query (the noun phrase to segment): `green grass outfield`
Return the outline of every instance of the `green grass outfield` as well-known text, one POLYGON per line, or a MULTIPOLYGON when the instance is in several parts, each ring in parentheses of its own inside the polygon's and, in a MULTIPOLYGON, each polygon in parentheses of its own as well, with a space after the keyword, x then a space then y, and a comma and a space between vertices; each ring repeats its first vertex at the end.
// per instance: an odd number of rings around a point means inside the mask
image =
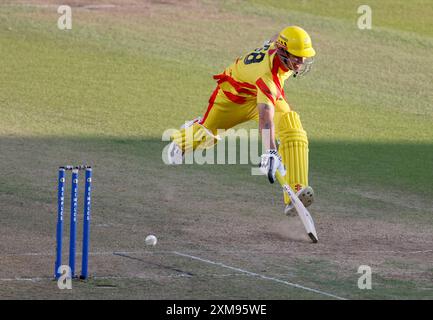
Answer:
MULTIPOLYGON (((250 177, 249 166, 190 166, 183 168, 168 168, 161 163, 161 136, 164 130, 177 127, 185 121, 202 114, 215 84, 211 76, 220 72, 238 56, 257 46, 288 24, 299 24, 311 33, 317 56, 312 72, 304 79, 287 81, 285 88, 288 101, 300 115, 310 140, 310 181, 317 193, 317 212, 325 240, 323 256, 296 244, 299 254, 295 259, 280 264, 293 263, 293 277, 302 283, 349 298, 433 298, 433 287, 424 280, 432 277, 432 252, 427 252, 433 235, 433 89, 431 78, 433 39, 432 8, 428 1, 372 1, 373 30, 359 30, 356 25, 358 1, 313 2, 295 1, 207 1, 182 2, 112 1, 117 7, 99 10, 73 7, 73 30, 58 31, 56 6, 46 5, 53 1, 8 1, 0 6, 0 190, 2 231, 0 250, 9 254, 43 250, 35 244, 45 245, 44 251, 54 250, 55 168, 66 162, 89 162, 95 166, 95 218, 100 225, 119 223, 120 229, 111 233, 96 226, 94 248, 112 250, 140 248, 140 236, 144 237, 150 226, 167 234, 167 244, 175 244, 180 248, 194 248, 194 235, 177 226, 172 231, 166 224, 193 223, 188 215, 218 219, 206 208, 182 207, 182 203, 215 197, 220 201, 211 208, 229 209, 235 201, 242 203, 233 214, 260 225, 260 218, 269 221, 282 213, 277 187, 268 185, 263 177, 250 177), (371 263, 378 274, 376 291, 359 291, 356 287, 356 267, 365 261, 371 263), (359 260, 349 254, 378 244, 369 242, 382 232, 380 251, 404 253, 382 257, 359 254, 359 260), (156 197, 169 183, 184 190, 168 200, 156 197), (134 217, 143 228, 132 232, 136 237, 115 242, 134 225, 134 217), (310 263, 316 261, 328 271, 319 279, 314 278, 315 269, 310 263), (36 223, 34 244, 23 231, 31 229, 31 222, 36 223), (339 225, 357 229, 356 236, 333 227, 339 225), (272 206, 264 215, 250 209, 272 206), (328 248, 325 239, 342 237, 341 246, 336 239, 328 248), (181 216, 168 214, 169 209, 175 210, 185 211, 181 216), (408 256, 419 249, 426 252, 408 256), (342 256, 331 253, 341 249, 342 256), (340 259, 346 261, 340 269, 340 259)), ((223 248, 205 237, 196 240, 205 253, 223 248)), ((257 261, 243 261, 240 256, 231 263, 255 270, 257 261)), ((150 298, 137 292, 119 290, 119 297, 150 298)), ((30 276, 49 276, 48 261, 30 276)), ((275 298, 298 298, 278 287, 275 298)), ((232 223, 228 214, 216 222, 217 228, 232 223)), ((208 297, 205 286, 188 298, 208 297)), ((11 291, 25 295, 23 289, 12 283, 11 291)), ((221 294, 228 297, 240 296, 225 288, 221 294)), ((166 296, 162 292, 157 298, 180 298, 173 292, 166 296)), ((241 238, 239 245, 247 252, 250 248, 241 238)), ((21 276, 14 274, 0 274, 0 278, 21 276)), ((88 290, 89 297, 98 297, 98 293, 88 290)), ((198 218, 203 229, 210 226, 198 218)), ((46 296, 56 297, 48 288, 46 296)), ((251 298, 261 297, 255 290, 251 298)), ((107 267, 106 275, 115 272, 107 267)))

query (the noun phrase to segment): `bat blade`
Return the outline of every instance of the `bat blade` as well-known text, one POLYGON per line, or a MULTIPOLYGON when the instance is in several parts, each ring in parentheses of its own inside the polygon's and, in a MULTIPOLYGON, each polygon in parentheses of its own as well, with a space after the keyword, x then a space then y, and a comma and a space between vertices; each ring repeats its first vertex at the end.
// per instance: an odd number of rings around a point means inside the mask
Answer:
POLYGON ((295 193, 290 187, 284 180, 280 173, 277 170, 276 177, 283 189, 289 196, 305 228, 308 235, 314 244, 318 242, 318 238, 313 219, 311 215, 300 200, 295 193))

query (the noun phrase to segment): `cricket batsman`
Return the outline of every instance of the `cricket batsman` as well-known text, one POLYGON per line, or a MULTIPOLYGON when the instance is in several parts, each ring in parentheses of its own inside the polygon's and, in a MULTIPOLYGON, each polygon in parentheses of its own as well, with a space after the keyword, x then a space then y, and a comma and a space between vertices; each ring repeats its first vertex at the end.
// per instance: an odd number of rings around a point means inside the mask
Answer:
MULTIPOLYGON (((313 189, 308 185, 308 142, 307 135, 302 126, 299 115, 294 111, 286 101, 284 89, 284 82, 290 77, 300 77, 310 70, 315 54, 310 37, 306 31, 297 26, 290 26, 285 28, 261 47, 238 58, 220 74, 214 75, 217 85, 210 98, 208 107, 203 116, 195 119, 185 124, 180 131, 171 136, 171 142, 168 148, 168 160, 170 164, 182 164, 186 152, 190 152, 200 147, 205 148, 218 142, 217 130, 222 129, 226 130, 246 121, 253 120, 258 121, 263 144, 266 151, 261 157, 260 169, 268 178, 272 184, 276 180, 275 175, 278 169, 306 207, 312 204, 314 197, 313 189), (190 132, 192 139, 186 138, 190 132)), ((284 193, 284 212, 288 215, 297 214, 288 196, 284 193)))

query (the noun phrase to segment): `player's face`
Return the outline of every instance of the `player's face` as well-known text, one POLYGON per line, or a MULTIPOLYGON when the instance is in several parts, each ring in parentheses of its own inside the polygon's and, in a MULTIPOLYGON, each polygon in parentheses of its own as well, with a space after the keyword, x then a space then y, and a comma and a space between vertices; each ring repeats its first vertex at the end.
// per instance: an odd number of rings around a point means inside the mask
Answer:
POLYGON ((296 56, 290 53, 284 49, 280 47, 277 52, 280 58, 280 59, 286 68, 293 71, 295 75, 293 76, 298 76, 305 75, 311 68, 313 62, 313 58, 307 58, 296 56))
POLYGON ((304 57, 300 57, 293 55, 289 53, 289 60, 288 58, 289 64, 289 69, 291 65, 294 71, 299 71, 301 67, 304 63, 305 62, 305 58, 304 57))
POLYGON ((299 71, 304 63, 305 62, 305 58, 296 56, 291 54, 285 50, 281 48, 278 51, 281 60, 285 66, 289 69, 293 71, 299 71))

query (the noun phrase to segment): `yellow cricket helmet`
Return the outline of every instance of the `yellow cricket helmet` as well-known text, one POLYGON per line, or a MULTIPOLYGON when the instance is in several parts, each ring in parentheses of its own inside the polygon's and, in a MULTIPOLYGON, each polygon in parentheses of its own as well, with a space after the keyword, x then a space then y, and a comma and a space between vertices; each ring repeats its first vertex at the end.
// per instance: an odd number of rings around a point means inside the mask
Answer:
POLYGON ((315 56, 315 51, 312 46, 312 42, 310 37, 307 32, 303 29, 297 26, 289 26, 282 30, 279 34, 277 40, 277 44, 278 44, 291 54, 296 56, 301 57, 309 58, 315 56))

